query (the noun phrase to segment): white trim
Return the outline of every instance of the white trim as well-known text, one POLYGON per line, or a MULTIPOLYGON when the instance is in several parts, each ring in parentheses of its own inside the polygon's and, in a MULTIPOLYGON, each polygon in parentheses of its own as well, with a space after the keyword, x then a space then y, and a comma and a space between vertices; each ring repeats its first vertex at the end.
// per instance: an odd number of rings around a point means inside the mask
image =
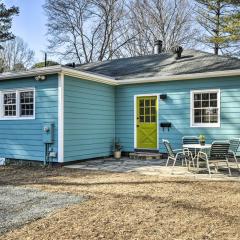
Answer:
POLYGON ((220 89, 201 89, 199 90, 191 90, 190 93, 190 127, 193 128, 220 128, 221 126, 221 93, 220 89), (218 94, 217 99, 218 117, 218 123, 203 123, 195 124, 193 120, 193 94, 196 93, 203 93, 205 92, 209 93, 213 92, 218 94))
POLYGON ((236 76, 240 76, 240 70, 229 70, 227 71, 220 71, 201 73, 184 74, 174 75, 170 75, 153 77, 149 77, 130 79, 120 80, 116 81, 119 83, 116 85, 136 84, 139 83, 161 82, 173 81, 184 80, 192 80, 196 79, 213 78, 219 77, 236 76))
POLYGON ((104 75, 93 73, 88 72, 75 69, 61 66, 62 65, 53 66, 29 70, 27 71, 6 73, 0 74, 0 80, 13 79, 27 77, 34 77, 40 75, 45 75, 63 73, 64 75, 71 76, 88 80, 93 81, 99 82, 111 85, 118 85, 135 84, 139 83, 162 82, 171 81, 184 80, 191 80, 195 79, 214 78, 219 77, 236 76, 240 76, 240 69, 234 70, 220 71, 201 73, 182 74, 176 75, 171 75, 152 77, 137 78, 117 80, 113 78, 104 75))
POLYGON ((35 88, 17 88, 13 89, 4 89, 0 91, 0 121, 13 120, 33 120, 35 119, 36 103, 36 93, 35 88), (34 95, 33 104, 33 116, 28 116, 30 117, 25 116, 21 117, 20 114, 20 94, 18 93, 24 92, 26 91, 33 91, 34 95), (16 93, 16 116, 4 116, 3 99, 3 95, 6 93, 16 93))
POLYGON ((58 162, 64 162, 64 75, 63 73, 59 73, 58 78, 58 162))
POLYGON ((88 72, 81 71, 74 69, 72 69, 64 67, 63 66, 62 71, 64 74, 65 75, 82 79, 86 80, 90 80, 93 81, 107 84, 112 85, 118 85, 118 81, 110 77, 104 76, 106 75, 96 74, 95 72, 95 74, 88 72))
POLYGON ((157 94, 152 93, 154 94, 142 94, 134 95, 134 148, 137 149, 137 121, 136 123, 137 115, 137 98, 140 97, 144 97, 153 96, 157 97, 157 148, 155 149, 159 149, 159 111, 160 93, 155 93, 157 94))

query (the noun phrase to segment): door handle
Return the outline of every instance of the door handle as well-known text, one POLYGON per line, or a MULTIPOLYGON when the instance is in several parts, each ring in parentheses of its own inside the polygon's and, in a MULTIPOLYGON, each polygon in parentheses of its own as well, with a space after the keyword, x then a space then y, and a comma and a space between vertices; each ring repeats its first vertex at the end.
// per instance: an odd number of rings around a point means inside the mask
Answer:
POLYGON ((139 125, 136 126, 139 127, 139 125))

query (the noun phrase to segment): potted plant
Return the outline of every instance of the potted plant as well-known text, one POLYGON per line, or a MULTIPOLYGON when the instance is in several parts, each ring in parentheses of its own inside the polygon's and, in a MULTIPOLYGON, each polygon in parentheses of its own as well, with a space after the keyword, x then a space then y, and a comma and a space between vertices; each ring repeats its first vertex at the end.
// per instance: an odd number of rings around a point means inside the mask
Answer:
POLYGON ((205 136, 204 135, 200 135, 199 138, 200 145, 205 145, 205 136))
POLYGON ((114 142, 114 149, 113 150, 114 154, 114 158, 116 159, 120 159, 121 157, 121 152, 122 146, 119 141, 119 140, 115 141, 114 142))

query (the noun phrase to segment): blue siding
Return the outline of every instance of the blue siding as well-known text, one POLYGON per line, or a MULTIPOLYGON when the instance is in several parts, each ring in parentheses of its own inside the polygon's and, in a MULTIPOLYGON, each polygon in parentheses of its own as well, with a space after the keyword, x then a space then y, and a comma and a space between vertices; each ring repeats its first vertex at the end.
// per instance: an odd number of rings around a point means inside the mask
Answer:
POLYGON ((58 79, 57 75, 52 75, 47 77, 47 80, 38 82, 33 78, 29 78, 12 80, 0 81, 0 90, 12 89, 29 88, 35 88, 35 94, 36 98, 35 103, 35 119, 31 120, 0 120, 0 157, 10 158, 14 159, 33 160, 44 160, 44 145, 42 141, 42 126, 44 122, 52 122, 55 124, 54 135, 55 142, 53 146, 54 150, 57 151, 57 134, 58 120, 57 122, 58 114, 58 79))
POLYGON ((212 142, 213 140, 228 139, 234 137, 240 137, 240 77, 230 77, 228 78, 220 78, 204 79, 188 81, 178 81, 155 83, 118 86, 116 90, 116 136, 119 137, 123 145, 125 151, 134 151, 134 95, 141 94, 160 93, 169 95, 167 99, 159 101, 159 123, 167 121, 172 123, 173 126, 169 132, 167 130, 163 131, 159 126, 159 136, 160 150, 165 151, 161 143, 162 139, 169 139, 175 148, 181 147, 181 138, 185 135, 198 135, 202 134, 206 135, 207 142, 212 142), (221 128, 190 128, 190 90, 199 90, 200 89, 221 89, 221 128))
POLYGON ((98 157, 109 156, 111 153, 111 147, 115 132, 115 92, 114 87, 108 85, 66 76, 65 75, 64 88, 64 161, 71 161, 98 157))

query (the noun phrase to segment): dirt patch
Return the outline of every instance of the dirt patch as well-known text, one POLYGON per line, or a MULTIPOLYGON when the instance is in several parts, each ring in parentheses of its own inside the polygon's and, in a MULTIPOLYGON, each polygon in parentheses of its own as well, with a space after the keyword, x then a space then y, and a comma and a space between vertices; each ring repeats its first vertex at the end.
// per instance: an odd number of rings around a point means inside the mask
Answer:
POLYGON ((56 212, 50 216, 32 222, 20 228, 7 233, 0 238, 5 240, 12 239, 109 239, 180 239, 209 239, 213 240, 230 239, 240 239, 240 182, 228 181, 197 180, 186 178, 154 176, 146 176, 135 173, 126 173, 92 172, 80 170, 62 169, 45 170, 38 168, 5 168, 0 170, 0 184, 17 185, 38 188, 46 191, 63 193, 65 192, 88 196, 89 200, 56 212))

